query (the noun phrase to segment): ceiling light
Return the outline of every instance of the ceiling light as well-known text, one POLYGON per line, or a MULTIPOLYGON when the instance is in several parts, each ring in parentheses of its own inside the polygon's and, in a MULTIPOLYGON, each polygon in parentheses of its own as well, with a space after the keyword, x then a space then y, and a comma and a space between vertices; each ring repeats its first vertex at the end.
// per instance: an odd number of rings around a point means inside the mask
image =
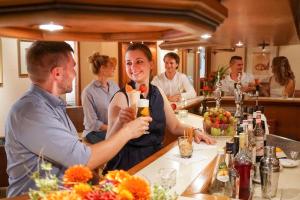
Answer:
POLYGON ((236 46, 238 47, 242 47, 244 45, 240 40, 237 44, 236 42, 236 46))
POLYGON ((210 34, 204 34, 200 36, 202 37, 200 38, 204 39, 208 39, 212 37, 210 34))
POLYGON ((62 25, 51 23, 47 24, 43 24, 39 25, 39 29, 40 29, 53 32, 54 31, 58 31, 63 29, 64 27, 62 25))
POLYGON ((177 48, 172 51, 177 52, 178 52, 178 49, 177 48))

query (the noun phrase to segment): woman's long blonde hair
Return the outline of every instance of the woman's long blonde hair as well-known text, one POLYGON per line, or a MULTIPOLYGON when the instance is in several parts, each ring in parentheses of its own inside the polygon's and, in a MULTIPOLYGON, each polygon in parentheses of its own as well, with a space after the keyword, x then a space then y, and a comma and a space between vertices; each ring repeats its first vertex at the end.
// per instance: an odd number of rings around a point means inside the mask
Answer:
POLYGON ((280 56, 273 58, 272 65, 272 71, 274 75, 276 82, 283 86, 288 84, 288 83, 290 79, 294 80, 295 78, 294 74, 291 69, 288 59, 284 56, 280 56))

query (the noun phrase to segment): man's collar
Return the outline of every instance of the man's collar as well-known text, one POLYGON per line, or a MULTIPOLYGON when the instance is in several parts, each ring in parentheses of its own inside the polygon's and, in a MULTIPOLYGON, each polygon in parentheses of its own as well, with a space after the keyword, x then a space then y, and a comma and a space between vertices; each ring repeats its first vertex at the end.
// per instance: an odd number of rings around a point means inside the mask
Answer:
POLYGON ((66 107, 66 103, 62 98, 55 96, 49 92, 42 88, 37 85, 33 84, 32 84, 30 88, 30 91, 32 91, 37 94, 45 98, 51 105, 55 107, 60 106, 66 107))

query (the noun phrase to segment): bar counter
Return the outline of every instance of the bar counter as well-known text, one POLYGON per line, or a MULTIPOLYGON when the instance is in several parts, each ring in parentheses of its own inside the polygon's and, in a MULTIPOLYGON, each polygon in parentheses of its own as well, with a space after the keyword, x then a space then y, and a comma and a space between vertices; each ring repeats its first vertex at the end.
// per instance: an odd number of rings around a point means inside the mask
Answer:
MULTIPOLYGON (((183 159, 179 157, 179 151, 176 140, 174 141, 142 162, 130 169, 129 173, 138 175, 144 177, 152 184, 158 182, 159 178, 158 171, 162 168, 171 168, 176 169, 177 173, 176 178, 176 184, 174 188, 176 192, 180 195, 179 200, 190 200, 194 199, 205 200, 225 200, 230 198, 210 195, 207 193, 214 170, 216 166, 216 160, 217 150, 225 146, 225 142, 231 138, 225 137, 217 137, 217 145, 207 145, 203 143, 198 144, 194 144, 194 150, 192 158, 188 159, 183 159)), ((300 179, 300 171, 299 166, 292 168, 284 168, 281 170, 277 195, 273 200, 279 200, 281 196, 288 195, 294 197, 290 199, 300 199, 300 188, 298 183, 300 179)), ((190 113, 184 118, 179 118, 183 122, 198 128, 202 128, 202 117, 190 113)), ((260 192, 260 185, 255 185, 255 192, 253 196, 254 200, 262 199, 260 192)), ((21 197, 10 198, 10 200, 23 200, 28 199, 28 196, 19 196, 21 197)))
MULTIPOLYGON (((270 133, 295 140, 300 141, 300 126, 298 125, 300 122, 300 98, 283 98, 261 97, 251 97, 245 96, 244 102, 243 106, 255 106, 257 99, 259 106, 264 106, 264 113, 268 120, 270 128, 270 133)), ((198 97, 186 101, 185 105, 179 105, 178 108, 181 109, 187 109, 191 112, 199 114, 199 109, 204 98, 202 97, 198 97)), ((221 106, 230 111, 235 111, 235 105, 234 98, 229 96, 223 96, 221 102, 221 106)), ((215 107, 215 101, 213 97, 207 97, 206 102, 208 107, 215 107)))

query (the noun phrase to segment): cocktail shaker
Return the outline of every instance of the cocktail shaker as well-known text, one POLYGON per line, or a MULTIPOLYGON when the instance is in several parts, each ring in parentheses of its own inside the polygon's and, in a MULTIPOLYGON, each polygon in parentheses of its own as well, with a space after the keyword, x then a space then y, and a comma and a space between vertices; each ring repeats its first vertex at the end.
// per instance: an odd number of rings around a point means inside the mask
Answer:
POLYGON ((268 198, 275 197, 277 192, 278 183, 280 170, 279 161, 276 157, 276 148, 273 146, 266 146, 264 149, 264 155, 260 162, 260 171, 261 181, 262 195, 264 198, 268 198))

